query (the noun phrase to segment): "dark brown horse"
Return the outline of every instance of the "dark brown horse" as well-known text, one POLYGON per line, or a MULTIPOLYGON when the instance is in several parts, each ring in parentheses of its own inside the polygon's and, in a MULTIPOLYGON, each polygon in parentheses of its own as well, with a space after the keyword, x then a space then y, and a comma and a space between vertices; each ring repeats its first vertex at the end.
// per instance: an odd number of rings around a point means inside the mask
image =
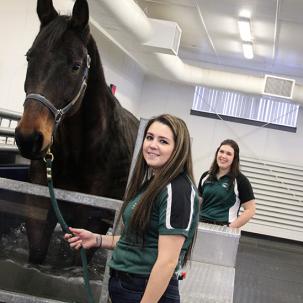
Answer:
MULTIPOLYGON (((55 158, 53 164, 53 177, 55 187, 114 198, 121 199, 125 189, 139 121, 119 104, 106 84, 102 67, 96 44, 90 33, 88 22, 89 16, 87 0, 77 0, 74 5, 72 16, 60 16, 54 8, 51 0, 38 0, 37 11, 41 24, 39 32, 27 54, 28 67, 25 83, 26 96, 23 116, 15 131, 16 142, 22 155, 32 160, 30 168, 31 182, 46 185, 45 165, 42 159, 50 146, 55 158)), ((30 204, 44 208, 48 212, 45 221, 31 219, 30 215, 26 223, 30 252, 30 262, 41 263, 45 258, 52 233, 57 222, 48 200, 31 198, 30 204)), ((82 227, 105 233, 107 226, 101 218, 83 206, 73 206, 69 203, 62 203, 61 207, 68 224, 82 227)))

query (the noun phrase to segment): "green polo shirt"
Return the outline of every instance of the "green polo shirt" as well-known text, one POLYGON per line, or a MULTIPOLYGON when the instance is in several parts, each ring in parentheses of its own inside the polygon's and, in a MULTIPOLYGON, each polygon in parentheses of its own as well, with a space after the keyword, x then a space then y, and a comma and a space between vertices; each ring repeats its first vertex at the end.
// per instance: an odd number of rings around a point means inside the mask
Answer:
POLYGON ((198 186, 199 193, 203 200, 200 210, 200 220, 207 220, 232 223, 238 216, 241 205, 244 203, 254 199, 253 191, 249 180, 241 172, 235 180, 234 185, 232 185, 231 177, 227 174, 216 180, 211 180, 207 171, 201 177, 198 186))
MULTIPOLYGON (((131 232, 127 233, 131 216, 135 207, 140 201, 141 194, 137 195, 128 205, 123 214, 124 229, 113 253, 109 266, 117 270, 131 273, 149 275, 158 256, 158 240, 160 235, 182 235, 186 238, 181 251, 178 264, 182 265, 185 254, 193 240, 198 221, 199 208, 198 201, 198 194, 194 186, 186 175, 181 174, 165 187, 154 202, 154 206, 152 210, 149 228, 144 236, 144 241, 131 232)), ((178 265, 176 271, 180 268, 178 265)))

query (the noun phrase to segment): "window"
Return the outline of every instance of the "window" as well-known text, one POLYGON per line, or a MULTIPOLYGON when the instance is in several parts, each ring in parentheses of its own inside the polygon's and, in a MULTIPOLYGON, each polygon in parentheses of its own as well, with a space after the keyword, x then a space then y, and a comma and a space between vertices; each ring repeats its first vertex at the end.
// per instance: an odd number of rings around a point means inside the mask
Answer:
POLYGON ((289 131, 292 132, 296 132, 298 114, 299 110, 299 105, 293 103, 289 100, 275 97, 251 95, 228 90, 224 90, 199 86, 196 86, 191 114, 230 121, 266 127, 289 131))

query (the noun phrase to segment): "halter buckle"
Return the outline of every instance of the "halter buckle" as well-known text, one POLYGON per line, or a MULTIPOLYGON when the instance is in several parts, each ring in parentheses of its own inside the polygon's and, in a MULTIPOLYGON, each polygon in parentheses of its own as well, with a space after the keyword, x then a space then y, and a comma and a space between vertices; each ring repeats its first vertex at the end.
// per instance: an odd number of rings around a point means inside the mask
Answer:
POLYGON ((55 123, 58 124, 60 123, 58 122, 60 122, 62 118, 64 113, 63 113, 62 109, 58 109, 60 110, 57 110, 55 117, 55 123))

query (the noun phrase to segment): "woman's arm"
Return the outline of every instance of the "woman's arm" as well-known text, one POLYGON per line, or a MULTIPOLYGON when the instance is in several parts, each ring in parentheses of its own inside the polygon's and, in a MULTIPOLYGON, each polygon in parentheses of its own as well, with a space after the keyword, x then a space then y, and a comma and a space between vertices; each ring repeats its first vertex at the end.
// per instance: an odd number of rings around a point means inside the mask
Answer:
POLYGON ((115 249, 116 245, 120 238, 120 236, 108 235, 102 235, 96 234, 102 238, 102 243, 100 247, 103 248, 112 250, 115 249))
POLYGON ((242 204, 242 205, 244 209, 243 213, 235 220, 231 223, 230 222, 229 227, 238 228, 242 227, 244 225, 255 215, 256 207, 255 200, 251 200, 242 204))
POLYGON ((79 229, 70 227, 71 228, 69 228, 72 234, 65 234, 64 238, 68 241, 71 248, 73 248, 78 249, 82 247, 86 249, 92 248, 94 247, 110 249, 114 249, 116 245, 116 244, 119 240, 120 236, 106 235, 102 235, 95 233, 93 233, 87 230, 83 229, 79 229))
POLYGON ((185 240, 185 237, 181 235, 160 235, 158 243, 158 254, 157 259, 152 269, 141 303, 153 303, 158 302, 161 297, 165 291, 177 265, 181 249, 185 240))

